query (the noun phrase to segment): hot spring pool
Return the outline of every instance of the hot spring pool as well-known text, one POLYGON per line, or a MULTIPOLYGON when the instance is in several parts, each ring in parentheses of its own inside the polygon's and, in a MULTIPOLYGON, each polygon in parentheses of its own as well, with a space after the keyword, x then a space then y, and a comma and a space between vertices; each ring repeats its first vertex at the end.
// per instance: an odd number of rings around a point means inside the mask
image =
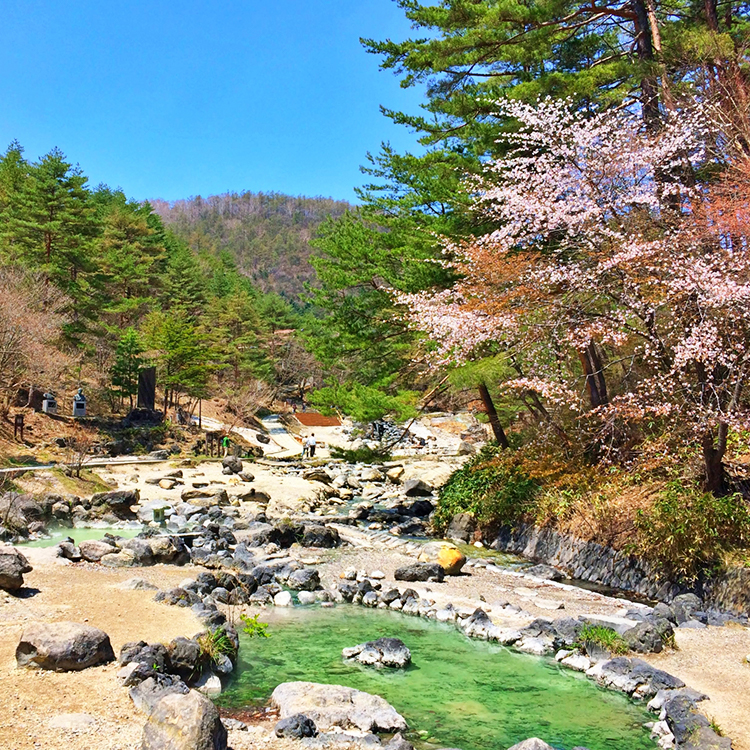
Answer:
POLYGON ((67 537, 71 537, 77 546, 81 541, 102 539, 107 532, 127 539, 133 538, 142 531, 144 527, 140 526, 136 528, 118 528, 112 527, 90 528, 67 528, 55 527, 48 530, 49 537, 37 540, 17 543, 18 547, 43 548, 55 546, 67 537))
POLYGON ((654 718, 644 707, 632 704, 624 695, 602 689, 580 674, 559 666, 553 660, 517 653, 499 645, 468 639, 451 626, 383 610, 369 610, 354 606, 340 606, 334 609, 306 608, 265 610, 259 619, 270 623, 268 640, 243 637, 236 677, 216 702, 229 708, 264 703, 278 683, 300 680, 345 685, 383 696, 405 717, 411 728, 410 739, 439 747, 456 747, 462 750, 503 750, 526 738, 537 736, 555 747, 566 750, 580 745, 593 750, 653 750, 656 746, 642 724, 654 718), (406 670, 380 670, 342 661, 341 649, 382 636, 400 637, 412 651, 412 666, 406 670))

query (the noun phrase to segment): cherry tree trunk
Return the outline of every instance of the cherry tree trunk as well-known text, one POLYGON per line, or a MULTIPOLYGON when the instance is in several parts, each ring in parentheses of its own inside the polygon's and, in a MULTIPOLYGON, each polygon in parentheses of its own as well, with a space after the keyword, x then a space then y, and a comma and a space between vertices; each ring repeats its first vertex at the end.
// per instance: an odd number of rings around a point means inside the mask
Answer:
POLYGON ((485 383, 480 383, 478 387, 479 393, 485 408, 495 438, 498 444, 504 449, 508 449, 510 446, 506 435, 501 424, 493 401, 485 383))

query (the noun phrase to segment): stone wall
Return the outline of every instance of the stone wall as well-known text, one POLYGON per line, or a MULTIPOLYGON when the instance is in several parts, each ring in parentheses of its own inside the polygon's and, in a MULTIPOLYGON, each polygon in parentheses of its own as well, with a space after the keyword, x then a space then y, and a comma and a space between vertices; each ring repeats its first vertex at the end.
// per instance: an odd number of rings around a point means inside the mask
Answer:
POLYGON ((582 540, 559 532, 553 529, 535 527, 530 524, 520 524, 515 527, 503 527, 494 540, 486 540, 492 548, 522 555, 533 560, 549 564, 564 570, 570 577, 636 593, 652 600, 669 602, 678 594, 692 592, 702 597, 706 606, 737 614, 750 613, 750 569, 733 568, 717 576, 696 582, 693 586, 681 585, 669 579, 663 569, 643 559, 594 542, 582 540))

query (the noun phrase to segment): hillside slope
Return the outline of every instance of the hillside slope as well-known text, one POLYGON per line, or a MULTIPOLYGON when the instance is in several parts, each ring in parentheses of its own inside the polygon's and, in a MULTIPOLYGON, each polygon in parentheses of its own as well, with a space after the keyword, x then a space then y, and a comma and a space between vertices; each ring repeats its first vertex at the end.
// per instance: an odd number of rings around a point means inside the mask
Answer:
POLYGON ((297 300, 302 292, 304 283, 314 278, 314 272, 308 261, 311 250, 309 243, 321 222, 329 216, 339 217, 351 206, 347 202, 326 198, 293 197, 278 193, 254 193, 248 191, 174 201, 152 200, 151 204, 167 226, 196 251, 229 252, 241 271, 263 290, 277 292, 291 301, 297 300))

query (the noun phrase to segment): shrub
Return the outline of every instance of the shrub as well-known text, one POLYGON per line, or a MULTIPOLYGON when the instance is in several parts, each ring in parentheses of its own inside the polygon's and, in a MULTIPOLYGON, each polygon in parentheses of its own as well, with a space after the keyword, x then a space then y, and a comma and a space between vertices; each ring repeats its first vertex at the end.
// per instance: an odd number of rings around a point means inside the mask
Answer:
POLYGON ((686 580, 694 580, 701 572, 721 568, 727 553, 747 547, 750 537, 750 510, 739 493, 720 497, 676 481, 669 484, 648 511, 638 510, 635 521, 638 534, 636 549, 639 553, 665 566, 671 574, 686 580))
POLYGON ((218 628, 212 631, 207 631, 196 638, 200 648, 201 657, 205 660, 213 664, 217 663, 220 655, 225 655, 231 658, 236 657, 236 652, 235 645, 229 637, 224 628, 218 628))
POLYGON ((540 486, 520 468, 498 458, 499 448, 489 444, 460 469, 454 473, 440 491, 438 505, 433 522, 439 531, 444 530, 455 513, 470 512, 482 526, 515 521, 532 510, 534 499, 540 486))
POLYGON ((604 626, 587 624, 583 627, 578 636, 577 646, 585 650, 586 643, 594 643, 614 654, 624 654, 628 652, 629 648, 627 643, 617 632, 610 628, 604 626))
POLYGON ((268 623, 258 622, 259 614, 257 614, 252 617, 243 613, 240 617, 243 624, 242 632, 251 637, 257 637, 268 638, 272 636, 267 631, 268 627, 268 623))

